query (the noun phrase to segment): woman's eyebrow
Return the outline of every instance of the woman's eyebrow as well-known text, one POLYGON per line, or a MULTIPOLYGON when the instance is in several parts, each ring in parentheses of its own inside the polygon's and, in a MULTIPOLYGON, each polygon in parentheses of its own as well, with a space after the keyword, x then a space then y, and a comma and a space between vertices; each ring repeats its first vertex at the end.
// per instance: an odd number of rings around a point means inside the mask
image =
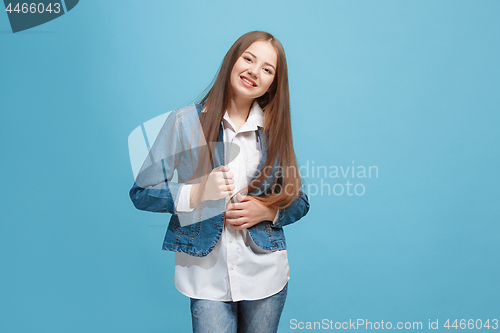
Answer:
MULTIPOLYGON (((257 56, 256 56, 252 53, 248 51, 245 51, 245 52, 250 54, 251 55, 255 58, 257 58, 257 56)), ((276 68, 271 64, 267 62, 264 63, 270 66, 273 67, 274 70, 276 68)))

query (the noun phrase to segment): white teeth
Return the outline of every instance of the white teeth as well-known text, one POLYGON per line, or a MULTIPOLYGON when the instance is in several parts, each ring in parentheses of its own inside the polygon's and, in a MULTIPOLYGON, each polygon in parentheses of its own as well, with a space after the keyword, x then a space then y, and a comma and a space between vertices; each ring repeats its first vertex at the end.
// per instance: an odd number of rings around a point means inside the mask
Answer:
POLYGON ((242 78, 242 80, 253 86, 254 86, 254 84, 245 78, 242 78))

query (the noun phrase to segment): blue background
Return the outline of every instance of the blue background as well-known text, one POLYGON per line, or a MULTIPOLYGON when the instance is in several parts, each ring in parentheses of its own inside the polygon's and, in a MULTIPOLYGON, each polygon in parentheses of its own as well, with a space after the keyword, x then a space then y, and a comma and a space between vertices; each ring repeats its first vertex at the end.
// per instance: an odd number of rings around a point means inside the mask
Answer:
MULTIPOLYGON (((329 184, 364 183, 365 195, 310 195, 311 212, 297 224, 286 227, 291 273, 289 293, 279 331, 291 332, 290 321, 347 321, 360 318, 375 322, 421 321, 426 329, 429 321, 439 319, 440 331, 446 319, 491 319, 500 317, 499 171, 500 1, 490 0, 376 0, 212 2, 116 1, 81 1, 71 12, 41 26, 14 35, 11 31, 6 13, 0 15, 0 98, 2 175, 0 241, 0 328, 1 332, 190 332, 189 300, 175 289, 173 281, 174 254, 160 250, 169 215, 136 211, 127 195, 133 181, 126 138, 135 127, 159 114, 193 102, 210 83, 226 51, 239 36, 251 30, 266 30, 276 35, 284 45, 288 57, 295 150, 301 165, 348 166, 378 166, 378 176, 367 179, 322 179, 329 184)), ((320 184, 321 178, 308 177, 306 185, 320 184)))

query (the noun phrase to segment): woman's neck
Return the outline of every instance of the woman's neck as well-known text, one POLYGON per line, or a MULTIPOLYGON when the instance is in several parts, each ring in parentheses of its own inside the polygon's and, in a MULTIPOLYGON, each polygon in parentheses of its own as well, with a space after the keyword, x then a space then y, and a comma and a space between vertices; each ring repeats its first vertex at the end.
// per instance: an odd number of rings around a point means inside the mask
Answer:
POLYGON ((235 130, 238 131, 245 122, 247 118, 251 107, 254 100, 231 98, 228 105, 227 110, 228 115, 231 120, 236 127, 235 130))

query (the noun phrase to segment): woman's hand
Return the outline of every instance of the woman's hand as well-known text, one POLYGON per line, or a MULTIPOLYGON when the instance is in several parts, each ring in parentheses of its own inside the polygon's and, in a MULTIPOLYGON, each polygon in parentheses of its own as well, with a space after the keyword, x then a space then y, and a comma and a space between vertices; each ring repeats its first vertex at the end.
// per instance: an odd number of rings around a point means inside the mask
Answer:
MULTIPOLYGON (((234 174, 230 172, 230 168, 225 166, 221 166, 212 170, 207 179, 205 186, 204 191, 201 197, 201 201, 210 200, 218 200, 227 196, 231 196, 235 187, 233 178, 234 174)), ((190 196, 190 207, 194 208, 200 203, 195 201, 198 197, 198 191, 200 191, 200 184, 194 184, 191 189, 190 196)))
POLYGON ((228 203, 225 215, 225 222, 230 225, 233 229, 240 230, 248 228, 262 221, 273 221, 274 218, 278 210, 277 208, 267 206, 251 196, 244 196, 239 193, 237 195, 238 203, 228 203))

